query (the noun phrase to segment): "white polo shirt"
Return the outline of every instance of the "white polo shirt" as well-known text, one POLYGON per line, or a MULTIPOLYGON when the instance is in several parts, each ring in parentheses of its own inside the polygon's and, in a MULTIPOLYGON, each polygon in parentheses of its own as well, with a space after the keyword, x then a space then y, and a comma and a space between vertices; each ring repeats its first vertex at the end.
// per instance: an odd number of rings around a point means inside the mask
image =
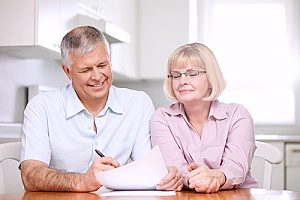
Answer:
POLYGON ((97 128, 97 135, 93 128, 93 117, 85 108, 77 96, 71 84, 65 87, 57 90, 41 93, 30 100, 24 112, 24 119, 22 139, 21 161, 31 159, 41 161, 49 165, 50 168, 66 172, 86 172, 89 167, 97 155, 94 150, 97 148, 106 156, 114 157, 122 166, 130 159, 134 160, 142 156, 151 149, 149 129, 149 122, 154 110, 153 104, 149 96, 144 92, 111 86, 107 102, 104 108, 97 116, 95 120, 97 128))

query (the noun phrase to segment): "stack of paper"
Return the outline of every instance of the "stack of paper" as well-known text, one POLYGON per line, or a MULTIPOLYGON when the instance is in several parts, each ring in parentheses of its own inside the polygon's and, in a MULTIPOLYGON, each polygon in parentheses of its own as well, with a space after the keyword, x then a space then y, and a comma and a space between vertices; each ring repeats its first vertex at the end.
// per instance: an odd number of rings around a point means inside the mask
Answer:
POLYGON ((103 192, 99 191, 102 196, 109 196, 113 195, 122 196, 137 196, 149 196, 147 195, 156 196, 175 195, 174 191, 161 192, 159 191, 148 191, 151 190, 155 190, 156 185, 167 175, 168 171, 166 167, 158 145, 150 151, 144 157, 140 159, 123 166, 110 170, 97 173, 97 178, 106 188, 110 189, 103 192), (129 190, 127 191, 121 191, 111 192, 111 190, 129 190), (132 191, 137 190, 139 191, 132 191))

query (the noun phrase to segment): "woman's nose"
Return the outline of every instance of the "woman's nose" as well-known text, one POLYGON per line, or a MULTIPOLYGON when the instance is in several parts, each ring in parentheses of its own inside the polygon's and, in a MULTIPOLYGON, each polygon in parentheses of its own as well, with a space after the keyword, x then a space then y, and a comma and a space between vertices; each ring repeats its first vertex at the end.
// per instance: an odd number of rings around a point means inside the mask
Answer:
POLYGON ((179 80, 179 83, 182 84, 186 84, 188 81, 188 79, 186 75, 184 74, 182 74, 179 80))

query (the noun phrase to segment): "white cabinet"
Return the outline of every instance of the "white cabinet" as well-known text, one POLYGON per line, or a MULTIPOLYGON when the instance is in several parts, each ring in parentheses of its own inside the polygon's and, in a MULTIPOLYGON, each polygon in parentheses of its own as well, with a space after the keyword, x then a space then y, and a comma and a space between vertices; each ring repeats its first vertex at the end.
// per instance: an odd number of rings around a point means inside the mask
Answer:
POLYGON ((60 0, 28 0, 24 1, 18 0, 0 0, 0 25, 1 29, 0 34, 0 51, 3 51, 7 53, 22 57, 47 58, 59 58, 59 50, 60 36, 59 32, 60 28, 60 0))
POLYGON ((135 13, 135 1, 131 0, 126 2, 119 0, 113 3, 108 2, 105 9, 107 13, 115 13, 110 16, 120 16, 119 18, 113 19, 102 19, 100 15, 96 12, 91 7, 81 3, 77 0, 1 0, 0 3, 0 51, 5 53, 24 58, 60 59, 60 43, 64 35, 74 27, 86 25, 91 25, 96 27, 103 32, 111 46, 111 50, 114 75, 115 79, 127 79, 137 76, 136 59, 136 43, 131 40, 131 34, 136 32, 135 13), (118 10, 117 12, 114 5, 118 5, 118 10), (125 26, 127 30, 121 29, 125 26), (121 23, 122 27, 118 27, 121 23), (129 29, 131 32, 127 32, 129 29))
POLYGON ((287 190, 296 191, 300 192, 300 186, 298 180, 299 182, 300 176, 300 143, 287 143, 285 148, 286 152, 286 188, 287 190))

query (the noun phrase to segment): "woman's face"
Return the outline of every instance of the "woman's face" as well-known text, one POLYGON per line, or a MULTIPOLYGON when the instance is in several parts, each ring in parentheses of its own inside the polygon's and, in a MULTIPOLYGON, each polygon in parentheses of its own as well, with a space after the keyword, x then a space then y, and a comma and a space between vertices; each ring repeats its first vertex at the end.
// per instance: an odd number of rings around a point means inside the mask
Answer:
POLYGON ((197 101, 200 101, 209 94, 210 90, 210 85, 207 78, 206 71, 203 69, 190 62, 186 62, 184 66, 178 66, 171 68, 171 72, 170 73, 172 76, 172 85, 174 93, 178 101, 184 103, 189 103, 197 101))

